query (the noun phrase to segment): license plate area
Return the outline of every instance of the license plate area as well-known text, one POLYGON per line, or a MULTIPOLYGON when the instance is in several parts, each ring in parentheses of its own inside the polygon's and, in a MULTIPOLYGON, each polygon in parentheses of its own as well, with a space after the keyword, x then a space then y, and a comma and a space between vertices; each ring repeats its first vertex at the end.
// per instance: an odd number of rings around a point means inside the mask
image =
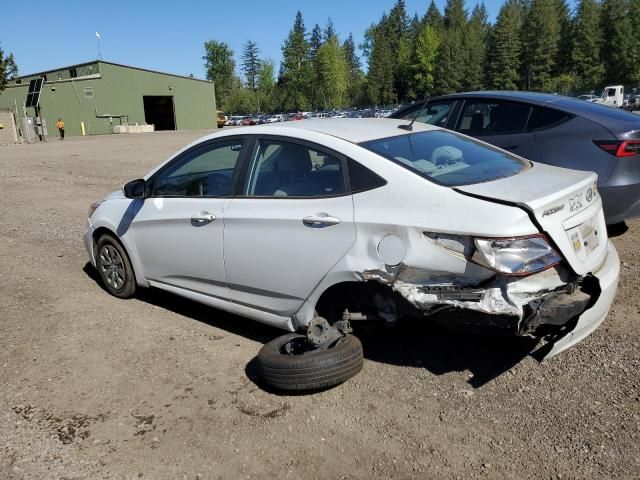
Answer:
POLYGON ((592 255, 594 251, 597 251, 601 243, 601 237, 606 234, 600 230, 596 218, 590 218, 579 225, 567 231, 573 250, 578 258, 583 259, 592 255))

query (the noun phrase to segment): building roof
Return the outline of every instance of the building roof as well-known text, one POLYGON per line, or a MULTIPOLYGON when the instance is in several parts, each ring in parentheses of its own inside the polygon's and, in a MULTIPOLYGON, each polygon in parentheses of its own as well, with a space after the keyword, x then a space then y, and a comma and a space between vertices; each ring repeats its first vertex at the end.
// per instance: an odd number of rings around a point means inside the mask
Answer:
POLYGON ((213 83, 209 81, 187 76, 153 70, 122 64, 101 60, 93 60, 87 62, 50 69, 34 73, 23 75, 16 77, 22 79, 32 77, 37 77, 42 75, 84 66, 101 63, 115 66, 125 68, 170 76, 209 83, 213 83))

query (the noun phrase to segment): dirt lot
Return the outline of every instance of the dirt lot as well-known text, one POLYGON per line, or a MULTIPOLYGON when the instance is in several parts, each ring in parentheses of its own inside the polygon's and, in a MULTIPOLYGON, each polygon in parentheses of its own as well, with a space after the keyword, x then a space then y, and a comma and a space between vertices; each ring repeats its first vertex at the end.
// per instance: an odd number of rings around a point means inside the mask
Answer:
POLYGON ((130 136, 73 138, 38 145, 0 146, 0 479, 108 479, 381 478, 640 478, 640 333, 640 222, 629 222, 629 231, 614 239, 623 263, 620 287, 613 310, 602 327, 582 344, 541 365, 527 354, 531 343, 463 336, 412 322, 390 330, 379 324, 356 330, 365 347, 365 367, 358 377, 335 389, 307 396, 281 396, 262 390, 255 382, 254 358, 262 344, 281 333, 277 330, 163 293, 150 291, 126 302, 109 296, 96 282, 80 238, 88 204, 136 177, 203 132, 173 132, 130 136))

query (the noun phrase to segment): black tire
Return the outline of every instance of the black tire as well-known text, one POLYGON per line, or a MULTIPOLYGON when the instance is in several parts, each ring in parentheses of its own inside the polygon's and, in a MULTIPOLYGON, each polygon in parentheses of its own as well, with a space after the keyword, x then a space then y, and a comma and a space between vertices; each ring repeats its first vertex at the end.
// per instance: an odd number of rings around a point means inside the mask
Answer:
POLYGON ((328 388, 344 382, 361 371, 363 364, 363 354, 362 345, 358 338, 352 335, 347 335, 341 338, 330 348, 323 350, 315 350, 307 347, 306 335, 291 333, 277 338, 264 345, 257 357, 257 368, 260 379, 267 385, 279 390, 300 391, 308 391, 328 388), (296 354, 288 354, 285 350, 285 346, 296 344, 301 345, 303 352, 296 354))
POLYGON ((129 258, 126 252, 120 243, 115 238, 108 234, 104 234, 98 240, 96 247, 96 266, 104 287, 112 295, 119 298, 126 299, 131 297, 135 294, 136 288, 136 284, 134 272, 129 258), (117 252, 117 256, 112 252, 117 252))

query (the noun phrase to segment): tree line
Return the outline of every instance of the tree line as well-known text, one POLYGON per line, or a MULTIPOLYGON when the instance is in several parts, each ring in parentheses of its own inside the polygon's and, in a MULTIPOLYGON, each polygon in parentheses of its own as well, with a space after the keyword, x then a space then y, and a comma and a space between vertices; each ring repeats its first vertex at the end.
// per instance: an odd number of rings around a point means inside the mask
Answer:
POLYGON ((362 105, 389 105, 417 100, 430 96, 468 90, 493 89, 526 90, 567 93, 577 91, 586 92, 611 84, 640 84, 640 0, 580 0, 572 11, 565 0, 506 0, 501 7, 494 23, 490 23, 484 3, 476 4, 469 13, 464 0, 447 0, 442 13, 432 0, 422 16, 408 14, 404 0, 396 0, 392 8, 366 30, 363 43, 357 48, 351 34, 341 41, 330 18, 323 29, 317 24, 308 32, 299 11, 282 47, 282 57, 279 72, 275 75, 273 60, 261 60, 258 45, 249 39, 243 46, 240 65, 244 78, 236 75, 234 53, 226 43, 213 40, 206 42, 204 59, 208 78, 216 83, 218 103, 223 109, 240 113, 277 110, 286 111, 337 108, 362 105), (369 68, 363 71, 358 48, 369 68))

